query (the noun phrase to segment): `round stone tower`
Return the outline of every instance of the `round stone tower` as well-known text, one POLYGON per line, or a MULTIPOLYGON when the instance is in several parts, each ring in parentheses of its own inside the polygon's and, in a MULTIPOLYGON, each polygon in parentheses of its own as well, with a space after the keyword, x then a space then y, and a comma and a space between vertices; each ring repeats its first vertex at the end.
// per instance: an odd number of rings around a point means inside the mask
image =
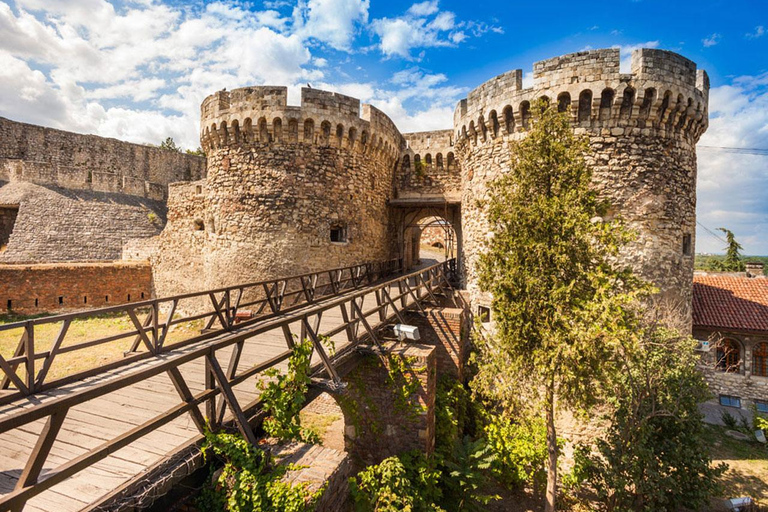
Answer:
POLYGON ((476 261, 488 232, 485 214, 476 201, 485 197, 488 184, 508 168, 511 154, 511 142, 523 138, 530 125, 532 106, 538 98, 545 97, 569 116, 575 133, 587 136, 591 150, 586 158, 593 168, 593 184, 612 205, 611 215, 620 215, 637 234, 637 240, 626 248, 623 257, 639 275, 656 284, 662 295, 683 308, 683 318, 689 322, 695 245, 696 167, 695 144, 708 125, 707 109, 709 84, 707 74, 688 59, 667 51, 644 49, 633 52, 630 74, 621 73, 619 49, 610 49, 575 53, 534 64, 534 87, 522 89, 522 70, 511 71, 482 84, 459 103, 455 111, 456 154, 462 168, 462 200, 463 260, 466 283, 474 304, 488 306, 491 298, 479 292, 475 270, 476 261))
POLYGON ((391 240, 386 201, 391 197, 394 166, 404 142, 402 136, 388 117, 370 105, 362 105, 357 99, 309 88, 302 89, 301 106, 288 106, 286 87, 249 87, 228 91, 220 91, 206 98, 202 105, 201 142, 207 156, 207 175, 202 226, 206 233, 203 251, 203 272, 206 286, 218 286, 386 259, 391 256, 391 240))

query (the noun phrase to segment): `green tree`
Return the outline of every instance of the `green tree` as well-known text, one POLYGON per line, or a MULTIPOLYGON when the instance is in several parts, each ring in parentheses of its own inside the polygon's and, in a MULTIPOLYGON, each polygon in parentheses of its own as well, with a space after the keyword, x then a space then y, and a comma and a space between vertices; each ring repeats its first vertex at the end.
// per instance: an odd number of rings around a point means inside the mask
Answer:
POLYGON ((717 262, 719 267, 718 270, 737 272, 743 271, 745 270, 745 266, 741 258, 741 252, 743 248, 736 240, 733 232, 723 227, 717 229, 726 235, 727 246, 725 259, 721 262, 717 262))
POLYGON ((172 137, 169 137, 160 143, 160 148, 163 149, 176 152, 181 152, 181 148, 178 146, 176 144, 172 137))
POLYGON ((663 327, 646 328, 638 349, 622 358, 622 371, 617 373, 612 394, 616 399, 610 415, 611 424, 605 437, 596 443, 596 450, 583 450, 577 458, 579 472, 596 492, 600 502, 606 511, 654 511, 699 510, 718 489, 717 478, 727 469, 724 464, 714 468, 707 450, 708 439, 699 410, 699 404, 709 398, 709 390, 696 364, 698 359, 693 349, 695 341, 663 327))
POLYGON ((474 386, 479 392, 495 400, 504 415, 522 404, 521 396, 537 402, 536 415, 543 418, 546 426, 547 460, 546 512, 554 512, 557 492, 558 441, 555 426, 555 403, 577 410, 586 410, 598 400, 600 382, 615 369, 614 356, 622 342, 631 338, 633 322, 626 308, 645 288, 628 271, 613 264, 621 246, 631 239, 631 234, 616 221, 605 222, 601 218, 607 207, 590 188, 591 172, 583 158, 587 142, 575 137, 566 116, 538 103, 536 121, 526 137, 513 147, 509 171, 491 185, 486 206, 492 235, 477 266, 480 288, 492 293, 495 333, 478 339, 478 375, 474 386))
POLYGON ((200 156, 205 157, 206 155, 204 151, 203 151, 201 147, 199 147, 195 150, 186 149, 186 154, 200 156))

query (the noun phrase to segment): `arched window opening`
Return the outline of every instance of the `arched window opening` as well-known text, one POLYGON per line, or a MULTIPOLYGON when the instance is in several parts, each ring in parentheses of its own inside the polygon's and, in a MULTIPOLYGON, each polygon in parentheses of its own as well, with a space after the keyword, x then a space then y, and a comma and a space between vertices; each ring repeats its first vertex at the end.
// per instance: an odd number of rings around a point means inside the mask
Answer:
POLYGON ((492 110, 489 115, 489 117, 491 128, 491 134, 494 138, 498 136, 500 127, 496 111, 492 110))
POLYGON ((355 128, 350 128, 348 133, 349 145, 350 148, 354 148, 354 145, 356 141, 357 136, 355 128))
POLYGON ((403 160, 402 167, 404 171, 409 171, 410 169, 410 158, 407 154, 403 156, 403 160))
POLYGON ((578 114, 578 122, 586 122, 590 121, 591 117, 592 99, 592 90, 585 90, 580 93, 579 97, 578 114))
POLYGON ((752 374, 757 376, 768 377, 768 343, 762 342, 754 345, 752 352, 753 352, 752 374))
POLYGON ((298 141, 298 120, 293 118, 288 120, 288 134, 287 138, 288 142, 294 142, 294 143, 298 141))
POLYGON ((273 127, 274 141, 278 142, 282 142, 282 122, 281 118, 275 118, 273 121, 273 127))
POLYGON ((253 132, 252 119, 247 117, 244 121, 243 130, 243 136, 244 142, 253 142, 253 132))
POLYGON ((548 108, 551 102, 549 97, 545 95, 544 95, 539 98, 539 101, 543 102, 544 108, 548 108))
POLYGON ((447 169, 450 171, 454 170, 455 166, 455 158, 453 152, 449 152, 447 155, 447 169))
POLYGON ((630 87, 626 87, 623 93, 622 103, 620 109, 620 118, 626 120, 630 120, 635 98, 635 90, 630 87))
POLYGON ((336 143, 339 148, 340 146, 341 148, 343 139, 344 133, 344 127, 340 124, 338 124, 336 128, 336 143))
POLYGON ((503 110, 503 116, 505 129, 507 134, 513 133, 515 128, 515 124, 513 110, 511 106, 507 105, 503 110))
POLYGON ((656 96, 656 92, 654 88, 647 88, 644 94, 643 101, 640 108, 640 119, 644 121, 650 116, 651 109, 656 96))
POLYGON ((225 121, 221 123, 220 128, 221 140, 222 144, 226 145, 229 141, 229 137, 226 120, 225 121))
POLYGON ((329 144, 330 142, 331 128, 331 124, 327 121, 323 121, 321 124, 321 143, 325 145, 329 144))
POLYGON ((241 138, 240 134, 239 123, 237 120, 233 120, 231 125, 232 131, 232 136, 234 140, 235 144, 236 143, 240 142, 241 138))
POLYGON ((439 169, 443 169, 443 157, 441 153, 437 153, 436 158, 436 167, 439 169))
POLYGON ((530 108, 530 103, 527 101, 523 101, 520 105, 521 120, 523 129, 527 130, 530 126, 530 119, 531 115, 530 108))
POLYGON ((569 92, 564 92, 559 94, 557 98, 558 106, 558 112, 569 112, 571 103, 571 98, 569 92))
POLYGON ((487 128, 485 123, 484 118, 481 114, 478 120, 478 127, 480 136, 482 141, 486 141, 487 139, 487 128))
POLYGON ((261 118, 259 121, 259 141, 262 143, 268 143, 270 140, 270 138, 267 126, 267 122, 265 118, 261 118))
POLYGON ((716 368, 721 371, 739 373, 740 353, 740 349, 738 344, 736 341, 729 339, 724 339, 718 344, 716 352, 716 368))
POLYGON ((363 131, 361 135, 360 144, 364 147, 367 145, 368 141, 368 133, 367 131, 363 131))
POLYGON ((659 109, 658 123, 660 124, 665 121, 665 117, 668 113, 672 95, 671 91, 666 91, 663 98, 662 103, 659 109))
POLYGON ((304 123, 304 129, 303 140, 310 143, 314 141, 314 121, 311 119, 306 119, 304 123))
POLYGON ((599 115, 599 121, 608 121, 611 116, 611 110, 614 98, 614 92, 611 88, 607 88, 603 90, 601 95, 601 99, 599 115))
POLYGON ((430 153, 426 154, 424 159, 425 163, 427 166, 431 166, 432 164, 432 158, 430 153))

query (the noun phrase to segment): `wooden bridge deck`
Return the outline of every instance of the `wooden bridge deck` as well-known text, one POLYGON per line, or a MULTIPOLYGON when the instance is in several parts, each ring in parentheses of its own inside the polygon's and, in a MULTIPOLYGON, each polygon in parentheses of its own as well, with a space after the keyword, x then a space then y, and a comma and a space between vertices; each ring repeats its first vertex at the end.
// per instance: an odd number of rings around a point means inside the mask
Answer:
MULTIPOLYGON (((164 372, 70 407, 40 474, 41 481, 58 467, 179 406, 180 397, 168 373, 164 372)), ((95 509, 94 505, 118 488, 141 477, 147 470, 199 437, 200 433, 190 414, 186 413, 122 448, 112 451, 108 456, 28 500, 22 509, 28 511, 65 512, 95 509)), ((0 422, 13 415, 141 371, 181 354, 189 353, 239 330, 235 329, 215 338, 195 343, 89 377, 28 396, 0 406, 0 422)), ((0 496, 13 492, 35 446, 39 445, 48 417, 0 433, 0 496)), ((237 374, 285 353, 287 349, 286 339, 279 328, 247 338, 244 342, 237 374)), ((204 357, 179 365, 179 369, 194 397, 206 390, 204 357)), ((249 404, 257 398, 256 375, 232 387, 239 404, 249 404)), ((323 313, 317 332, 328 332, 346 323, 338 307, 323 313)), ((216 351, 216 358, 224 365, 236 345, 231 345, 216 351)), ((332 336, 338 350, 350 343, 346 331, 332 336)), ((367 311, 376 305, 376 296, 372 293, 363 297, 362 310, 367 311)), ((289 326, 292 333, 300 333, 301 327, 298 320, 289 326)), ((377 314, 367 317, 372 325, 378 324, 381 318, 377 314)), ((385 288, 394 296, 398 289, 390 285, 385 288)), ((320 302, 306 305, 306 310, 316 307, 320 302)), ((312 362, 321 362, 316 351, 312 362)), ((329 301, 345 296, 342 294, 325 300, 329 301)), ((275 366, 284 369, 287 361, 275 366)), ((401 299, 413 305, 409 297, 401 299)))

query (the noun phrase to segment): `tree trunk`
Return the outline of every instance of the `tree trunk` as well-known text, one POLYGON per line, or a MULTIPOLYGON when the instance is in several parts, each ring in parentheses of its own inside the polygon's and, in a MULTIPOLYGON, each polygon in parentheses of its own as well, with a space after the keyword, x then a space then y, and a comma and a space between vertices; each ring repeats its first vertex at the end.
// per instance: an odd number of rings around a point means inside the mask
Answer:
POLYGON ((546 409, 547 444, 548 452, 548 468, 546 494, 545 512, 555 512, 556 508, 557 480, 557 473, 558 449, 554 415, 554 383, 551 379, 547 384, 545 405, 546 409))

